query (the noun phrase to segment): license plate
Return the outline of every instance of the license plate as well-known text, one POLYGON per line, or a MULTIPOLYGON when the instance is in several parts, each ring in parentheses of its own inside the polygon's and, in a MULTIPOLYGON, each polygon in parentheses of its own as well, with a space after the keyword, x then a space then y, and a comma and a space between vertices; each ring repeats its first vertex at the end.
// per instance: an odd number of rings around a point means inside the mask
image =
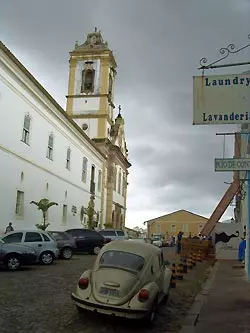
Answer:
POLYGON ((115 289, 108 288, 102 287, 100 289, 100 294, 107 296, 119 297, 119 290, 115 289))

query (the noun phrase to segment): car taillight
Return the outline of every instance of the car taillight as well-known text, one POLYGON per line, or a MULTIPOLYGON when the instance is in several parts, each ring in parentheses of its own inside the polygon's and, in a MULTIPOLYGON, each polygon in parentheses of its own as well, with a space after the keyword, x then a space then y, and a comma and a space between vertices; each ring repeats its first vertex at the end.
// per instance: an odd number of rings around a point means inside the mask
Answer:
POLYGON ((148 290, 144 289, 143 289, 139 292, 138 296, 138 300, 142 302, 146 301, 149 297, 149 293, 148 290))
POLYGON ((89 283, 89 279, 87 278, 81 278, 78 283, 79 287, 79 288, 84 289, 86 289, 87 288, 89 283))

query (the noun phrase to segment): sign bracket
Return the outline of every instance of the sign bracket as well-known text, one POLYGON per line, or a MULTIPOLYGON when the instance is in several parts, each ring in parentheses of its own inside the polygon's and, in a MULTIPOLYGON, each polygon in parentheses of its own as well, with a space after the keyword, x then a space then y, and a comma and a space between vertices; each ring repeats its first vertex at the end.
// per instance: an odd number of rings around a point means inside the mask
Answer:
MULTIPOLYGON (((222 57, 214 61, 207 65, 206 64, 208 60, 204 57, 200 59, 200 65, 202 66, 197 69, 202 70, 202 74, 204 74, 204 70, 206 69, 210 69, 226 67, 237 66, 247 65, 250 64, 250 62, 245 62, 229 64, 219 65, 214 65, 216 64, 227 58, 229 55, 238 53, 239 52, 249 47, 250 47, 250 43, 247 44, 237 49, 235 49, 235 44, 230 43, 227 47, 222 47, 219 51, 222 56, 222 57)), ((250 39, 250 33, 248 36, 248 39, 250 39)))

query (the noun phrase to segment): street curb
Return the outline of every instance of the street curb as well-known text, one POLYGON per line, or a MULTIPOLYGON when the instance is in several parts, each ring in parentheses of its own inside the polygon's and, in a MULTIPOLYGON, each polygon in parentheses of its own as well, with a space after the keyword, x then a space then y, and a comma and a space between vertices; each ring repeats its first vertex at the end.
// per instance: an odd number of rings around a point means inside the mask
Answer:
POLYGON ((212 269, 209 277, 204 284, 199 294, 197 294, 192 305, 183 322, 183 324, 179 332, 180 333, 194 333, 196 328, 195 327, 197 323, 199 316, 203 306, 206 302, 209 294, 212 288, 213 282, 217 271, 219 267, 219 262, 216 262, 212 269))

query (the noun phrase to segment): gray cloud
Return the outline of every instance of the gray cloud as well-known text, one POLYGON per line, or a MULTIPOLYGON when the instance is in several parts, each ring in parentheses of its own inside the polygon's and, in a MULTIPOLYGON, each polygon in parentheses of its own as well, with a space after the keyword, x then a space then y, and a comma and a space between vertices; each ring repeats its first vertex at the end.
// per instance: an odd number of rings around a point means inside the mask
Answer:
MULTIPOLYGON (((191 0, 187 1, 175 0, 159 0, 155 1, 143 0, 94 0, 90 1, 76 0, 71 3, 65 0, 44 1, 24 0, 13 0, 1 3, 0 24, 0 36, 3 41, 56 99, 64 107, 68 81, 68 52, 72 50, 75 40, 84 41, 86 34, 97 26, 113 50, 118 64, 118 75, 116 85, 116 102, 122 105, 126 123, 126 132, 131 161, 133 165, 130 171, 128 205, 128 224, 134 225, 158 215, 182 208, 209 216, 226 189, 225 181, 231 181, 231 173, 214 173, 214 158, 222 156, 222 137, 215 136, 216 132, 235 131, 235 126, 192 126, 192 75, 199 75, 199 59, 206 56, 211 62, 219 57, 219 49, 233 42, 237 47, 245 44, 250 30, 250 8, 248 0, 228 0, 225 6, 225 0, 191 0)), ((250 50, 246 50, 233 57, 230 61, 239 61, 246 60, 250 50)), ((232 156, 232 139, 226 138, 226 156, 232 156)), ((232 208, 229 208, 226 217, 231 217, 232 208)), ((240 70, 235 68, 229 71, 236 72, 240 70)))

